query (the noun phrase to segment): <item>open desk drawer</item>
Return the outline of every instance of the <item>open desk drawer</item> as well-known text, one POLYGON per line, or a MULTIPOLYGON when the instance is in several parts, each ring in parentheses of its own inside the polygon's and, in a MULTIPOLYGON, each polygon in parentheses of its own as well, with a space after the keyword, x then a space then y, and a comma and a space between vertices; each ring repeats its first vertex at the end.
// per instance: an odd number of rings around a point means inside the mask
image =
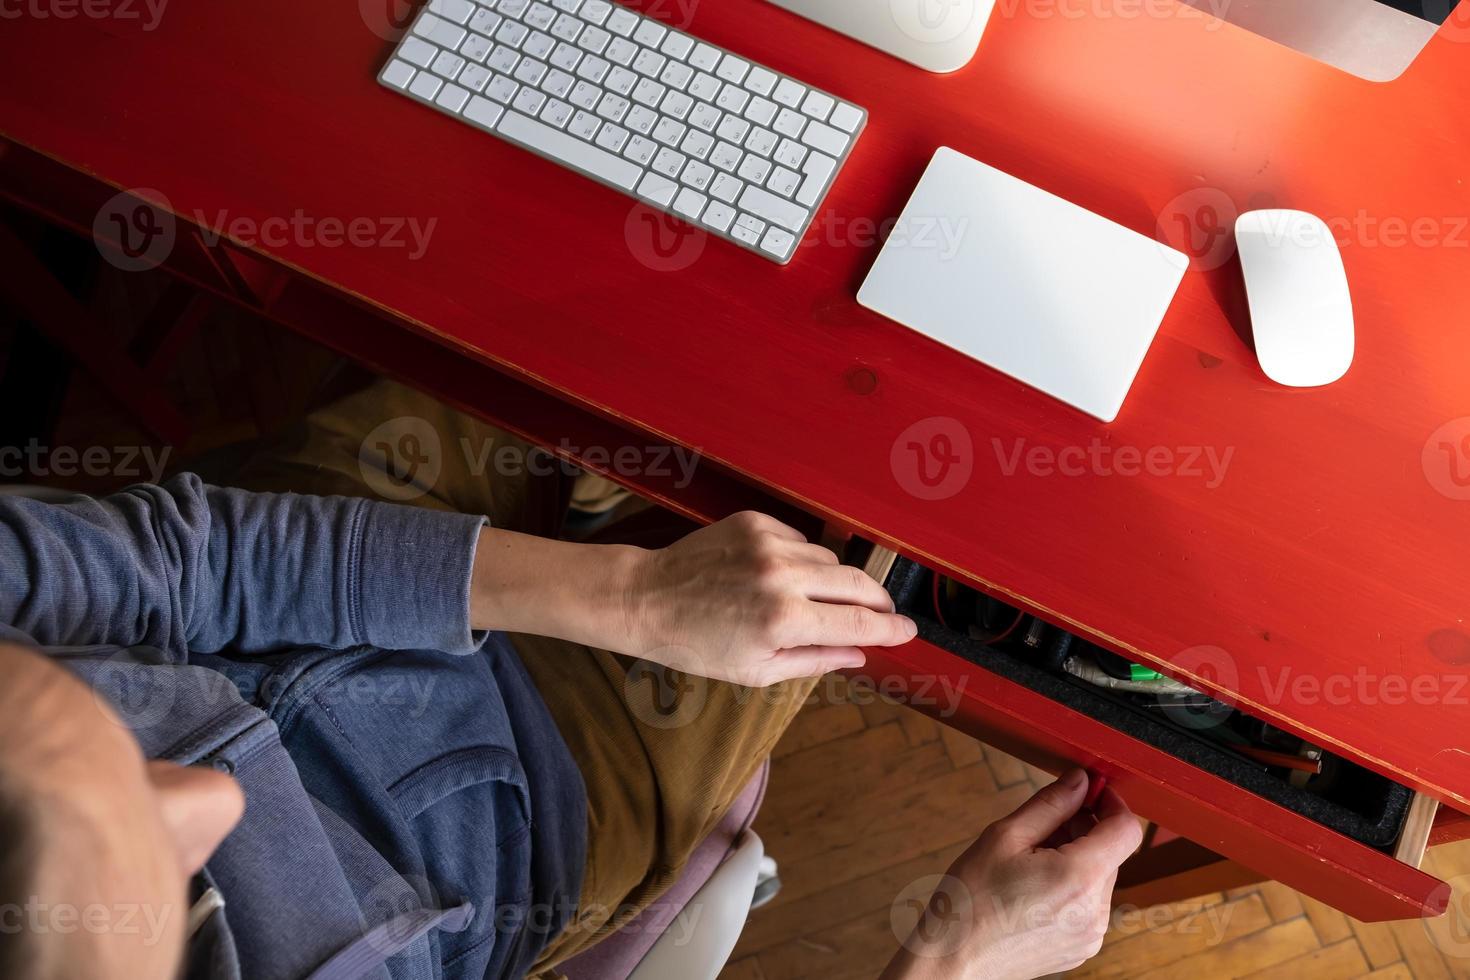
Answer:
POLYGON ((870 650, 864 674, 889 689, 898 686, 918 709, 1052 773, 1076 764, 1105 775, 1137 813, 1213 851, 1367 922, 1442 914, 1450 894, 1447 884, 1419 870, 1434 803, 1375 773, 1347 764, 1353 776, 1339 783, 1336 800, 1319 797, 1202 738, 1192 738, 1140 711, 1123 711, 1105 694, 943 626, 923 598, 929 571, 880 547, 864 560, 867 572, 887 587, 900 609, 919 623, 919 637, 900 648, 870 650), (935 697, 937 677, 946 678, 945 697, 935 697))

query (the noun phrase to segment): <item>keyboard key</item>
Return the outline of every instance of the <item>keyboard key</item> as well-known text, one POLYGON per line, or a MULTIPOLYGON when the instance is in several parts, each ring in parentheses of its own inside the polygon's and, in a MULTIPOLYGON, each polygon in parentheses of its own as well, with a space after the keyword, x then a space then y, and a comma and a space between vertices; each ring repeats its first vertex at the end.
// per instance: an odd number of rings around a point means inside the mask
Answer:
POLYGON ((581 10, 581 16, 593 24, 602 25, 608 18, 612 10, 612 5, 606 0, 587 0, 581 10))
POLYGON ((728 112, 737 114, 742 112, 750 98, 749 93, 733 85, 727 85, 722 89, 717 98, 715 104, 728 112))
POLYGON ((623 66, 629 66, 641 50, 637 45, 622 38, 614 38, 604 52, 611 61, 623 66))
POLYGON ((535 120, 514 112, 507 112, 497 128, 500 134, 615 185, 631 190, 640 176, 640 169, 630 162, 591 144, 586 143, 535 120))
POLYGON ((542 60, 547 59, 557 44, 549 35, 538 31, 531 33, 521 46, 521 51, 527 56, 542 60))
POLYGON ((456 50, 468 34, 464 29, 431 13, 423 13, 412 28, 414 33, 441 47, 456 50))
POLYGON ((435 100, 437 104, 453 112, 459 112, 470 96, 469 91, 455 84, 446 84, 435 100))
POLYGON ((550 54, 548 59, 553 66, 567 72, 573 72, 581 62, 584 56, 584 52, 572 45, 565 42, 557 42, 555 48, 550 54))
POLYGON ((716 130, 716 135, 723 139, 736 144, 743 142, 751 127, 749 123, 737 116, 727 115, 721 121, 716 130))
POLYGON ((499 10, 506 16, 514 18, 518 18, 522 16, 529 6, 530 0, 499 0, 497 5, 499 10))
POLYGON ((481 35, 471 33, 460 47, 460 53, 469 60, 476 63, 483 63, 493 48, 493 43, 481 35))
POLYGON ((681 62, 670 61, 659 76, 660 81, 672 88, 683 90, 689 83, 694 74, 693 69, 681 62))
POLYGON ((665 147, 658 150, 651 165, 653 169, 671 178, 677 177, 687 161, 686 157, 671 149, 665 147))
POLYGON ((689 122, 694 126, 705 131, 712 131, 719 122, 722 116, 721 111, 703 102, 697 104, 689 114, 689 122))
POLYGON ((504 74, 510 73, 519 61, 521 56, 510 48, 503 45, 497 45, 486 59, 486 66, 497 72, 504 74))
POLYGON ((673 91, 668 93, 659 107, 660 112, 679 120, 685 119, 694 105, 694 101, 682 92, 673 91))
POLYGON ((693 67, 707 72, 714 70, 721 60, 721 53, 719 49, 699 41, 687 59, 693 67))
POLYGON ((601 121, 595 116, 585 111, 577 111, 567 126, 567 132, 572 135, 585 140, 591 140, 601 125, 601 121))
POLYGON ((648 134, 659 119, 659 115, 645 106, 639 105, 633 107, 626 118, 626 122, 629 127, 640 134, 648 134))
POLYGON ((758 96, 766 96, 770 94, 776 83, 777 77, 774 73, 760 66, 753 66, 744 81, 744 86, 758 96))
POLYGON ((596 54, 601 54, 612 39, 612 35, 599 27, 586 27, 577 40, 577 44, 581 47, 596 54))
POLYGON ((593 141, 598 145, 614 153, 620 152, 631 134, 626 129, 611 123, 605 123, 593 141))
POLYGON ((519 47, 531 30, 519 22, 506 20, 496 31, 495 39, 512 48, 519 47))
POLYGON ((767 188, 784 197, 791 197, 799 188, 802 178, 795 172, 783 167, 776 167, 766 182, 767 188))
POLYGON ((633 33, 633 39, 646 47, 657 47, 667 32, 667 28, 652 19, 643 19, 633 33))
POLYGON ((585 26, 582 22, 567 14, 563 13, 558 15, 550 30, 552 35, 564 41, 570 42, 575 41, 585 26))
POLYGON ((505 75, 496 75, 487 85, 485 89, 485 95, 498 102, 509 103, 520 87, 515 81, 505 75))
POLYGON ((595 84, 600 83, 612 67, 609 62, 595 55, 589 55, 583 59, 577 68, 576 74, 580 77, 595 84))
POLYGON ((722 141, 717 143, 709 158, 711 163, 723 170, 734 172, 744 154, 738 148, 726 142, 722 141))
POLYGON ((758 244, 762 232, 766 227, 765 223, 741 213, 737 219, 735 224, 730 230, 731 235, 744 243, 754 246, 758 244))
POLYGON ((570 91, 575 81, 572 76, 563 71, 552 69, 541 84, 541 88, 552 96, 559 98, 565 97, 570 91))
POLYGON ((415 74, 415 68, 405 61, 394 58, 389 63, 382 73, 383 81, 400 89, 405 89, 415 74))
POLYGON ((657 173, 650 172, 644 175, 636 190, 638 194, 662 206, 666 206, 670 204, 678 190, 678 185, 673 181, 657 173))
POLYGON ((556 11, 549 5, 539 2, 531 4, 523 19, 525 23, 538 30, 544 31, 555 21, 556 11))
POLYGON ((594 108, 604 93, 601 89, 585 81, 578 81, 567 98, 576 107, 589 110, 594 108))
POLYGON ((769 126, 776 115, 778 108, 776 104, 764 98, 756 97, 749 104, 744 111, 745 117, 759 126, 769 126))
POLYGON ((764 183, 766 177, 771 170, 772 166, 768 160, 753 154, 747 154, 740 165, 737 172, 740 177, 747 181, 759 184, 764 183))
POLYGON ((552 0, 553 5, 557 8, 569 14, 574 14, 578 13, 583 0, 552 0))
POLYGON ((783 138, 774 154, 775 161, 783 166, 794 169, 800 167, 808 152, 807 148, 790 139, 783 138))
POLYGON ((546 95, 532 88, 522 88, 511 102, 512 108, 530 116, 535 116, 540 112, 547 100, 546 95))
POLYGON ((473 96, 470 100, 469 106, 464 110, 465 117, 487 128, 492 128, 503 113, 503 109, 500 105, 478 96, 473 96))
POLYGON ((623 151, 623 156, 645 167, 651 161, 658 148, 657 144, 643 136, 633 135, 629 140, 627 145, 623 151))
POLYGON ((836 166, 836 160, 819 152, 812 152, 802 168, 805 178, 801 189, 798 193, 796 199, 799 204, 810 207, 815 204, 836 166))
POLYGON ((731 83, 738 84, 744 79, 750 67, 749 62, 730 54, 725 54, 721 60, 715 72, 718 77, 731 83))
POLYGON ((789 79, 782 79, 776 86, 773 97, 777 102, 789 107, 794 108, 799 105, 807 90, 804 86, 789 79))
POLYGON ((722 233, 726 232, 735 216, 735 211, 723 203, 714 200, 706 209, 701 219, 704 224, 722 233))
POLYGON ((850 138, 840 131, 820 122, 813 121, 806 128, 801 138, 803 142, 812 147, 825 153, 835 156, 841 155, 846 148, 850 138))
POLYGON ((548 124, 559 129, 565 125, 573 113, 573 108, 566 103, 552 98, 538 115, 539 119, 548 124))
POLYGON ((628 100, 613 93, 609 92, 604 94, 596 109, 597 114, 613 122, 621 122, 630 107, 628 100))
POLYGON ((843 103, 837 105, 831 114, 829 121, 832 125, 850 134, 854 132, 862 120, 862 114, 860 110, 849 104, 843 103))
POLYGON ((632 68, 644 75, 656 78, 667 63, 667 57, 650 49, 643 49, 633 61, 632 68))
POLYGON ((629 10, 620 6, 614 6, 612 12, 608 17, 605 25, 610 31, 623 37, 630 36, 636 28, 639 22, 639 18, 629 10))
POLYGON ((712 75, 702 72, 695 75, 687 90, 690 96, 703 101, 712 102, 722 87, 722 83, 712 75))
POLYGON ((801 107, 802 112, 819 120, 825 121, 834 106, 834 100, 825 94, 815 91, 809 91, 801 107))
POLYGON ((708 200, 705 196, 689 188, 685 187, 679 190, 673 202, 673 210, 682 216, 696 221, 702 212, 708 200))
POLYGON ((482 35, 491 36, 503 21, 502 16, 484 7, 479 7, 470 20, 468 25, 475 31, 482 35))
POLYGON ((666 87, 652 79, 644 78, 639 81, 635 88, 632 96, 633 100, 649 107, 657 106, 661 102, 664 95, 667 91, 666 87))
POLYGON ((609 89, 625 96, 630 95, 639 78, 634 72, 622 67, 615 67, 608 74, 603 84, 609 89))
POLYGON ((777 196, 762 188, 751 185, 747 185, 741 195, 739 203, 741 209, 767 221, 794 231, 801 229, 809 214, 807 209, 777 196))
POLYGON ((475 93, 481 92, 492 76, 491 72, 479 65, 471 64, 465 68, 458 80, 460 84, 475 93))
POLYGON ((659 142, 671 147, 678 145, 687 130, 685 125, 672 118, 664 117, 654 127, 652 133, 653 138, 659 142))
POLYGON ((690 130, 685 137, 680 146, 681 151, 700 160, 705 159, 714 144, 714 140, 705 133, 694 130, 690 130))
POLYGON ((691 160, 684 169, 680 178, 683 183, 702 191, 707 188, 716 175, 716 171, 698 160, 691 160))
POLYGON ((687 35, 675 30, 670 30, 660 45, 660 51, 672 59, 683 60, 693 48, 695 42, 687 35))
POLYGON ((547 66, 543 63, 530 58, 522 60, 513 73, 513 77, 524 84, 531 85, 537 85, 547 72, 547 66))
POLYGON ((744 145, 747 150, 765 157, 770 157, 777 141, 776 135, 770 131, 762 128, 755 128, 750 134, 745 141, 744 145))
POLYGON ((437 94, 443 83, 442 79, 426 72, 420 72, 409 85, 409 91, 413 94, 427 100, 432 100, 437 94))
POLYGON ((720 173, 715 178, 711 186, 711 193, 717 198, 727 203, 732 203, 737 200, 744 187, 744 183, 727 173, 720 173))
POLYGON ((428 68, 439 54, 439 49, 418 37, 407 37, 398 53, 406 60, 421 68, 428 68))
POLYGON ((776 131, 793 139, 799 139, 808 122, 807 118, 789 109, 782 109, 775 120, 774 127, 776 131))
POLYGON ((776 257, 784 260, 790 253, 795 243, 794 235, 774 226, 767 231, 760 244, 761 249, 776 257))

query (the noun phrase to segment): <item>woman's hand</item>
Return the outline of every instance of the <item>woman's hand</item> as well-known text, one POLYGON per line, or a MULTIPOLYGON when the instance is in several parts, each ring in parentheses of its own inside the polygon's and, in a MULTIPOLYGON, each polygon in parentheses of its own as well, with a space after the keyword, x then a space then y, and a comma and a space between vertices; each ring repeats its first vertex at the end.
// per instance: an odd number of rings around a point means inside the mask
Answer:
POLYGON ((1119 866, 1139 845, 1143 836, 1137 819, 1112 789, 1104 789, 1092 813, 1080 810, 1089 784, 1086 774, 1078 768, 1042 790, 1008 816, 992 824, 951 867, 904 947, 882 976, 882 980, 1025 980, 1075 969, 1099 951, 1109 922, 1111 896, 1119 866))
POLYGON ((693 533, 667 548, 644 553, 628 583, 626 632, 636 655, 689 673, 755 687, 862 665, 866 660, 859 646, 891 646, 906 642, 917 634, 912 620, 894 613, 889 593, 859 569, 840 565, 835 554, 771 517, 745 511, 693 533))
POLYGON ((572 544, 491 528, 482 532, 471 585, 471 623, 475 628, 508 630, 567 639, 656 662, 679 670, 752 687, 863 665, 861 647, 903 644, 917 633, 912 621, 895 613, 887 591, 857 569, 840 565, 831 550, 807 542, 799 532, 765 515, 746 511, 694 532, 667 548, 651 550, 622 546, 572 544))

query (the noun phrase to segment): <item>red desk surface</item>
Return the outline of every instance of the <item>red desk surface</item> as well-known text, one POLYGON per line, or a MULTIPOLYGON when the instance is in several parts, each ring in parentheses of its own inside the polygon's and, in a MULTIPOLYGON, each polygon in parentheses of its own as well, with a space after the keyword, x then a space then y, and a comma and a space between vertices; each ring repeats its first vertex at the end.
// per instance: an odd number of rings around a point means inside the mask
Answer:
POLYGON ((379 1, 168 4, 155 31, 125 21, 21 17, 0 33, 0 132, 115 186, 161 190, 174 211, 210 226, 302 216, 435 221, 427 250, 325 245, 309 235, 258 250, 361 297, 457 348, 722 461, 818 511, 1206 685, 1428 791, 1470 803, 1470 363, 1470 9, 1462 9, 1405 77, 1388 86, 1362 82, 1164 0, 1000 3, 975 63, 951 77, 925 74, 756 0, 655 0, 652 13, 870 108, 871 122, 799 256, 784 270, 716 240, 688 246, 668 272, 631 201, 382 89, 373 81, 392 44, 369 27, 388 22, 379 1), (1117 423, 1102 425, 855 305, 854 294, 876 254, 872 223, 897 215, 937 144, 953 146, 1146 234, 1190 232, 1206 267, 1187 276, 1117 423), (1205 233, 1232 209, 1276 205, 1312 210, 1340 230, 1358 318, 1358 359, 1344 381, 1320 390, 1286 390, 1263 377, 1245 340, 1237 271, 1205 233), (942 430, 960 459, 950 495, 928 500, 908 444, 930 447, 942 430), (1069 452, 1066 474, 1011 459, 1017 447, 1069 452), (1230 462, 1217 484, 1195 456, 1203 448, 1230 462))

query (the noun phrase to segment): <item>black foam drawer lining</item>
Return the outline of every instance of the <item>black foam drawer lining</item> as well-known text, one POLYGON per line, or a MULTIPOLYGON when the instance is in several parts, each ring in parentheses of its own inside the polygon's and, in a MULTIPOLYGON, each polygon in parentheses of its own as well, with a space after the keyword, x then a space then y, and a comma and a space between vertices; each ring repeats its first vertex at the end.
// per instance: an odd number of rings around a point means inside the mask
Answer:
POLYGON ((933 572, 900 556, 890 574, 886 585, 899 610, 917 621, 921 639, 1151 745, 1335 831, 1378 849, 1390 849, 1399 835, 1414 793, 1410 789, 1354 764, 1339 759, 1339 776, 1329 796, 1296 787, 1243 757, 1200 736, 1156 719, 1125 701, 1066 674, 1056 673, 938 623, 929 598, 933 572))

